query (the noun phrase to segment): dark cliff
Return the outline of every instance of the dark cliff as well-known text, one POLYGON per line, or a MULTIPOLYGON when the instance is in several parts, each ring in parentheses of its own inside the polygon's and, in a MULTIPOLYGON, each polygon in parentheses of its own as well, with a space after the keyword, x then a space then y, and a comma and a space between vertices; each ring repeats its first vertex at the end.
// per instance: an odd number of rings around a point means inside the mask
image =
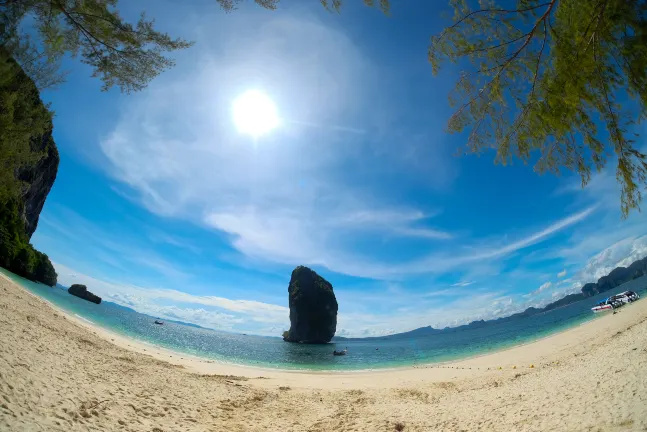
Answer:
POLYGON ((0 48, 0 265, 23 277, 52 286, 56 284, 57 275, 47 255, 35 250, 30 243, 31 237, 36 229, 40 213, 56 178, 59 162, 59 154, 52 137, 53 124, 51 111, 42 101, 37 87, 14 60, 0 48))
POLYGON ((284 340, 290 342, 313 343, 329 343, 336 331, 338 305, 334 293, 332 285, 312 270, 303 266, 298 266, 292 273, 290 283, 288 288, 289 296, 290 320, 291 324, 290 330, 284 334, 284 340))
POLYGON ((16 171, 16 177, 22 184, 22 194, 23 208, 21 216, 25 225, 25 232, 30 239, 37 227, 39 216, 42 210, 47 197, 56 179, 59 163, 59 153, 52 137, 52 128, 50 127, 43 135, 34 137, 30 143, 30 149, 32 153, 40 156, 33 164, 21 166, 16 171))
POLYGON ((68 289, 68 293, 88 301, 98 304, 100 304, 102 300, 100 297, 88 291, 86 286, 81 284, 74 284, 68 289))

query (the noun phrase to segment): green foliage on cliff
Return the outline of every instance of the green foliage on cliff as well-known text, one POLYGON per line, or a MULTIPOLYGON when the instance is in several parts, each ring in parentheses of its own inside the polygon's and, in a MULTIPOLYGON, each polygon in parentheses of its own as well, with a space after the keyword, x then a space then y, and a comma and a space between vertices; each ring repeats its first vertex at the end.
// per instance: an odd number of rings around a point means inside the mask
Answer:
POLYGON ((0 202, 0 265, 16 274, 25 278, 43 283, 53 287, 57 281, 57 274, 47 255, 38 251, 30 244, 24 229, 24 223, 21 219, 17 200, 13 198, 0 202))
POLYGON ((20 186, 15 174, 18 168, 35 162, 44 155, 32 151, 30 143, 32 138, 43 135, 52 128, 52 115, 47 106, 41 102, 38 90, 33 83, 8 54, 0 49, 0 132, 0 196, 0 201, 4 202, 20 193, 20 186))
POLYGON ((53 286, 56 282, 57 275, 47 255, 35 250, 29 242, 29 238, 25 231, 25 224, 21 217, 23 204, 22 195, 22 183, 16 176, 22 167, 35 163, 46 154, 32 150, 31 141, 45 134, 52 127, 50 111, 41 101, 36 87, 8 55, 0 50, 0 132, 0 197, 0 265, 23 277, 53 286))

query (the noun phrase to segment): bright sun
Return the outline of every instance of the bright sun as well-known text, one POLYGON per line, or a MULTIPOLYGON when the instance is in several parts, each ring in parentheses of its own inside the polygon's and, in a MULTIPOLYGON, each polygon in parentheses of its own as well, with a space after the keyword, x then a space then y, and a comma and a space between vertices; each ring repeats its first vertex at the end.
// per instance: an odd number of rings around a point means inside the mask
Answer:
POLYGON ((238 97, 233 104, 233 119, 236 126, 240 132, 257 137, 266 134, 278 126, 279 120, 276 108, 273 102, 268 96, 261 92, 254 90, 249 90, 238 97))

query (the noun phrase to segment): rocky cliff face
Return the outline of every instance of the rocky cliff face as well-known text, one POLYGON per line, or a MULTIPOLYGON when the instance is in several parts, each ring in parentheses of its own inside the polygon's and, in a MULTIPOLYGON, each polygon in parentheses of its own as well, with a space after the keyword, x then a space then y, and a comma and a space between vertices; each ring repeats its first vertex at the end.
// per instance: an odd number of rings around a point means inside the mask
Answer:
POLYGON ((31 237, 36 229, 40 213, 56 178, 59 162, 59 155, 52 137, 52 114, 46 104, 41 100, 38 88, 6 51, 0 47, 0 266, 26 278, 52 286, 56 284, 57 274, 47 255, 36 250, 30 242, 31 237))
POLYGON ((0 48, 0 166, 3 170, 0 176, 0 190, 3 202, 9 199, 15 201, 19 208, 19 215, 24 225, 24 233, 29 240, 36 229, 40 213, 56 178, 59 164, 59 154, 52 136, 53 125, 51 113, 48 106, 41 100, 40 93, 36 85, 10 56, 0 48))
POLYGON ((42 154, 41 158, 31 165, 24 166, 17 170, 16 177, 23 182, 22 196, 24 205, 22 213, 22 218, 25 225, 25 232, 30 239, 37 227, 39 216, 43 208, 46 199, 55 181, 58 169, 59 161, 59 154, 52 137, 52 129, 42 136, 32 138, 30 145, 32 153, 42 154))
POLYGON ((284 334, 284 340, 289 342, 312 343, 328 343, 334 335, 336 330, 338 306, 334 293, 332 285, 312 270, 303 266, 298 266, 292 273, 290 283, 288 288, 291 326, 289 331, 284 334))

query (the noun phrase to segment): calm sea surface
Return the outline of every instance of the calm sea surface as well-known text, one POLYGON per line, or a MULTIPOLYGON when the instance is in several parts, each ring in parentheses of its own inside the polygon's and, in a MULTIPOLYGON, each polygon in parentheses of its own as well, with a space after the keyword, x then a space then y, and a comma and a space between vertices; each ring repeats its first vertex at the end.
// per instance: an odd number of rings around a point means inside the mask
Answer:
POLYGON ((283 369, 334 370, 351 370, 389 368, 445 361, 483 354, 538 339, 559 331, 579 325, 596 317, 590 310, 594 304, 611 295, 626 290, 633 290, 646 297, 647 276, 637 279, 606 293, 542 314, 484 326, 422 336, 387 339, 351 339, 325 345, 307 345, 284 343, 281 338, 234 334, 168 322, 163 326, 154 325, 154 318, 108 302, 97 305, 70 295, 64 290, 33 283, 0 269, 5 274, 25 288, 68 312, 109 330, 144 342, 180 352, 224 362, 283 369), (333 349, 341 349, 348 346, 348 355, 340 357, 331 356, 333 349))

